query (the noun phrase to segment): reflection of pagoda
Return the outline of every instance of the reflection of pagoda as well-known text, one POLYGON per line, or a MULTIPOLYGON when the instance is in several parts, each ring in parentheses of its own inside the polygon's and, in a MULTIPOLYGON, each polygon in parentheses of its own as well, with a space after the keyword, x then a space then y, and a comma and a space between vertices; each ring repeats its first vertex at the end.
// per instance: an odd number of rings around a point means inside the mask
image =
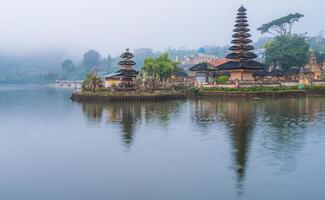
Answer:
POLYGON ((141 106, 142 105, 138 104, 137 104, 115 103, 117 104, 112 104, 108 107, 107 114, 107 123, 119 124, 121 129, 120 130, 122 138, 124 145, 128 148, 130 147, 134 139, 135 130, 136 122, 140 121, 141 119, 141 106))
POLYGON ((236 171, 237 179, 237 188, 239 193, 243 193, 243 183, 245 179, 245 174, 248 157, 249 150, 254 126, 255 122, 254 115, 251 104, 249 103, 244 103, 240 101, 232 101, 230 102, 222 103, 222 107, 226 108, 222 112, 222 119, 226 124, 229 130, 230 137, 232 144, 232 148, 234 159, 234 170, 236 171))
POLYGON ((263 64, 253 60, 258 56, 251 51, 255 48, 249 44, 253 42, 249 38, 252 36, 249 33, 250 29, 247 27, 249 26, 246 14, 246 9, 242 5, 238 10, 234 32, 235 32, 232 37, 235 38, 230 42, 234 45, 229 49, 233 52, 225 57, 231 60, 223 64, 219 65, 218 69, 222 71, 230 71, 230 80, 250 81, 254 80, 253 76, 253 72, 257 70, 263 70, 266 66, 263 64))
POLYGON ((110 87, 114 85, 121 87, 132 87, 132 81, 137 77, 138 73, 136 70, 132 69, 132 67, 137 64, 132 60, 134 56, 133 55, 129 50, 130 49, 126 49, 126 52, 125 52, 120 56, 123 60, 119 62, 119 66, 120 65, 122 69, 119 70, 114 73, 112 73, 102 77, 103 78, 105 79, 105 87, 110 87))

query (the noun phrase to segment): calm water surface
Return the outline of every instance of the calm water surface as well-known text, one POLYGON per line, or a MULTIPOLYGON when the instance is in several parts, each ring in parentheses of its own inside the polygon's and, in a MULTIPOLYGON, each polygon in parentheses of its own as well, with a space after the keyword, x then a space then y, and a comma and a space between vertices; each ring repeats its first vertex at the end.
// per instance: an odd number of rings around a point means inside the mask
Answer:
POLYGON ((261 199, 265 200, 284 199, 319 200, 325 198, 325 97, 261 100, 221 100, 175 101, 163 103, 113 103, 108 105, 75 103, 70 101, 71 91, 37 86, 25 86, 1 85, 0 90, 0 199, 9 200, 134 200, 183 200, 241 199, 246 200, 261 199))

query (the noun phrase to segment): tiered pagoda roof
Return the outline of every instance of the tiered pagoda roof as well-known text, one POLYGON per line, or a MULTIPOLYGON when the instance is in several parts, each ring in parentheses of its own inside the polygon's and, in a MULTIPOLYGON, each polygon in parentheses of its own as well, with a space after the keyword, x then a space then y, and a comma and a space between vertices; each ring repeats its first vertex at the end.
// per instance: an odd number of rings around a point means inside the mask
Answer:
POLYGON ((139 72, 131 68, 137 64, 131 59, 135 57, 134 56, 130 51, 129 53, 129 49, 126 49, 126 52, 125 52, 120 56, 123 60, 119 62, 119 65, 123 68, 115 72, 101 77, 106 78, 133 78, 137 76, 139 72))
POLYGON ((127 67, 128 68, 133 68, 131 67, 137 64, 131 59, 135 57, 134 56, 130 51, 129 53, 129 49, 126 49, 126 52, 125 52, 120 56, 123 60, 119 62, 119 65, 123 67, 123 68, 127 67))
POLYGON ((226 56, 230 61, 219 66, 219 70, 232 70, 239 69, 256 70, 260 70, 265 68, 266 66, 263 64, 253 60, 253 59, 257 58, 257 55, 253 53, 254 47, 250 45, 253 41, 249 38, 251 37, 249 26, 247 18, 246 7, 245 9, 242 5, 238 10, 234 32, 233 36, 232 34, 233 40, 230 42, 234 45, 228 49, 233 52, 226 56))

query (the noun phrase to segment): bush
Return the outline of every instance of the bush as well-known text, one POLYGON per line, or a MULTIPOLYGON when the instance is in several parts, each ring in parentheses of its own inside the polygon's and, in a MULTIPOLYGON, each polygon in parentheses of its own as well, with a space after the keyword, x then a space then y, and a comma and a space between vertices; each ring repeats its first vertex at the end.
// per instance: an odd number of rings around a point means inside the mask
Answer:
POLYGON ((189 91, 189 94, 195 95, 199 94, 200 91, 201 90, 195 87, 190 87, 188 91, 189 91))
POLYGON ((325 73, 324 73, 322 74, 321 75, 321 80, 325 80, 325 73))
POLYGON ((220 83, 224 83, 228 82, 229 78, 228 76, 221 76, 217 78, 217 82, 220 83))

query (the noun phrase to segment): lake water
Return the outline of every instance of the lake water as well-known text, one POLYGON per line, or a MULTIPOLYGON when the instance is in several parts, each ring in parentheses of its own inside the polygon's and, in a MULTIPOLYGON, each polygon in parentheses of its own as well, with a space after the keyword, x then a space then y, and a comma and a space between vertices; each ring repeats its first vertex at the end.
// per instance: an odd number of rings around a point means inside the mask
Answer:
POLYGON ((154 103, 138 103, 84 104, 73 102, 69 99, 72 91, 38 86, 1 85, 0 93, 0 199, 9 200, 166 200, 186 200, 239 199, 248 200, 261 199, 266 200, 285 199, 304 200, 309 199, 318 200, 325 199, 325 97, 319 97, 259 100, 221 99, 177 101, 154 103))

